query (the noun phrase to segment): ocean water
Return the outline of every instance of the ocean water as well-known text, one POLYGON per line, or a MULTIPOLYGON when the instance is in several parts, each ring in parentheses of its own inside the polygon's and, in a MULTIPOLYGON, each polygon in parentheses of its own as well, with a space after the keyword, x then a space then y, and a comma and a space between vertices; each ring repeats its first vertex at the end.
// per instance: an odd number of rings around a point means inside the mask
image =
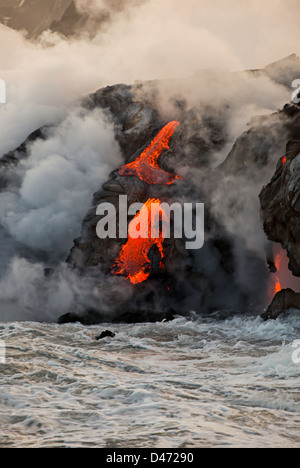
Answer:
POLYGON ((0 412, 1 418, 0 447, 91 447, 124 448, 261 447, 300 447, 300 402, 299 387, 300 365, 292 361, 294 340, 300 339, 300 318, 296 310, 276 321, 265 322, 252 316, 232 316, 225 320, 218 317, 191 319, 180 318, 168 323, 84 327, 78 324, 62 326, 36 323, 12 323, 0 324, 0 339, 6 342, 6 364, 0 364, 0 412), (97 342, 94 338, 107 328, 115 332, 117 336, 97 342))

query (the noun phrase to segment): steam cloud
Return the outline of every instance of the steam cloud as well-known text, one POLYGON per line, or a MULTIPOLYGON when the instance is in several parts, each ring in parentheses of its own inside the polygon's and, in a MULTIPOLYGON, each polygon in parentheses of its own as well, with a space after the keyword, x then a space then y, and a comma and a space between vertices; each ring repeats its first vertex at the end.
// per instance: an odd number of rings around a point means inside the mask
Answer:
MULTIPOLYGON (((286 89, 266 78, 232 80, 223 70, 233 71, 261 67, 293 52, 299 53, 300 35, 296 14, 298 5, 295 0, 268 0, 263 3, 257 0, 243 4, 237 0, 208 2, 203 0, 140 0, 124 1, 92 0, 88 1, 76 0, 77 8, 89 14, 94 27, 99 29, 92 40, 84 32, 69 40, 54 33, 46 32, 35 42, 28 41, 24 34, 0 25, 0 43, 6 45, 0 49, 1 77, 7 84, 7 104, 0 107, 0 156, 15 148, 33 131, 46 124, 53 124, 46 141, 37 140, 31 147, 29 158, 19 165, 16 183, 7 191, 0 193, 0 276, 0 320, 54 320, 69 309, 77 295, 74 291, 89 286, 81 282, 61 264, 56 280, 44 282, 42 273, 45 266, 56 266, 67 257, 73 239, 79 234, 82 219, 89 207, 92 193, 99 188, 110 172, 121 163, 120 151, 114 137, 113 127, 100 111, 84 112, 76 102, 80 97, 108 84, 165 78, 179 78, 192 75, 196 69, 214 68, 219 70, 216 75, 207 74, 201 86, 192 86, 188 93, 177 81, 167 90, 161 85, 161 112, 172 113, 172 97, 183 95, 190 107, 196 107, 200 113, 206 104, 229 101, 232 106, 229 133, 228 151, 253 115, 272 112, 291 99, 286 89), (40 251, 40 258, 30 259, 23 249, 40 251)), ((249 231, 243 217, 239 225, 245 238, 256 239, 261 236, 249 231)), ((246 193, 241 195, 251 203, 258 192, 254 185, 252 194, 246 193)), ((226 152, 215 156, 217 164, 226 158, 226 152)), ((216 193, 216 206, 220 194, 216 193)))

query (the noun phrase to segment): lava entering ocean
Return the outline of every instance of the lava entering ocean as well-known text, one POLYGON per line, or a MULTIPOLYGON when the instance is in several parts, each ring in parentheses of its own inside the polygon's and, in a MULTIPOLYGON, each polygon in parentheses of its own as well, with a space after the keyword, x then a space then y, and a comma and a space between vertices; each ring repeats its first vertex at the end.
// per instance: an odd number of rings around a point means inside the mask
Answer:
POLYGON ((137 176, 143 181, 151 185, 157 184, 166 186, 172 184, 176 179, 183 179, 175 174, 169 173, 161 169, 158 164, 158 159, 164 150, 169 150, 169 142, 176 129, 180 124, 176 121, 172 121, 165 126, 158 134, 147 148, 143 151, 141 155, 132 162, 120 168, 115 172, 122 176, 137 176))
POLYGON ((289 268, 289 260, 287 255, 283 248, 279 248, 275 256, 274 263, 275 268, 273 272, 274 276, 270 282, 269 299, 272 300, 278 293, 287 289, 292 289, 295 291, 300 293, 299 284, 299 279, 293 276, 289 268))
MULTIPOLYGON (((140 212, 134 218, 129 225, 129 230, 128 241, 123 247, 112 268, 112 274, 125 276, 130 279, 131 283, 136 284, 140 283, 148 279, 151 271, 151 261, 148 256, 150 251, 153 246, 157 247, 160 254, 160 267, 164 268, 164 253, 163 244, 164 240, 163 235, 160 230, 161 221, 166 222, 170 221, 167 215, 161 207, 161 203, 159 199, 149 199, 144 205, 140 212), (139 225, 139 237, 133 234, 133 229, 137 229, 139 225), (155 222, 151 222, 154 218, 155 222)), ((165 126, 163 128, 149 145, 136 160, 120 168, 116 172, 121 176, 136 176, 150 185, 171 185, 176 179, 183 179, 175 174, 169 173, 161 169, 158 164, 158 159, 164 150, 169 150, 169 144, 170 140, 180 123, 176 121, 172 121, 165 126)))
MULTIPOLYGON (((282 288, 280 280, 278 275, 277 273, 276 278, 275 292, 274 296, 275 295, 282 290, 282 288)), ((275 262, 275 264, 277 272, 281 271, 280 270, 281 263, 282 259, 282 257, 279 253, 276 257, 275 262)))
POLYGON ((151 271, 151 262, 148 256, 150 250, 153 246, 157 246, 160 256, 160 267, 164 268, 164 255, 163 244, 164 240, 160 223, 165 222, 169 223, 169 219, 165 212, 161 207, 160 199, 149 199, 144 205, 140 211, 134 218, 129 225, 128 241, 123 247, 111 270, 114 275, 122 275, 128 277, 133 284, 137 284, 147 280, 151 271), (139 236, 137 239, 137 232, 139 236))

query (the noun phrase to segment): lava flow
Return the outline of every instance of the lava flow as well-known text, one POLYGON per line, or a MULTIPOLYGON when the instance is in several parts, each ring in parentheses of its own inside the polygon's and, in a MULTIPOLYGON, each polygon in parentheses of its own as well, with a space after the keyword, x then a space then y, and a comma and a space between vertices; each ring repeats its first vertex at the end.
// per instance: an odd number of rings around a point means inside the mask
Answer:
MULTIPOLYGON (((164 210, 161 209, 161 200, 152 198, 148 200, 129 225, 129 230, 128 241, 123 247, 112 268, 112 274, 126 276, 133 284, 137 284, 147 280, 151 271, 151 261, 148 255, 153 246, 156 246, 160 255, 160 267, 164 268, 164 254, 163 245, 164 239, 160 230, 161 222, 165 222, 169 223, 169 219, 164 210), (137 230, 139 235, 136 235, 137 230)), ((150 144, 135 161, 123 166, 116 171, 120 176, 136 176, 150 185, 163 185, 167 186, 173 183, 177 179, 183 179, 177 175, 166 172, 159 167, 158 161, 160 156, 164 150, 169 150, 169 142, 176 129, 180 124, 176 121, 172 121, 165 126, 158 134, 150 144)))
POLYGON ((176 121, 172 121, 165 126, 158 134, 147 148, 143 151, 141 155, 132 162, 120 168, 116 171, 120 176, 137 176, 143 181, 151 185, 155 184, 164 185, 166 186, 172 184, 176 179, 183 179, 177 175, 165 171, 160 168, 158 164, 158 159, 164 150, 169 150, 169 142, 176 129, 180 124, 176 121))
POLYGON ((164 265, 164 256, 163 245, 164 239, 161 230, 161 222, 169 222, 169 218, 161 208, 160 200, 156 199, 149 199, 144 205, 138 214, 134 218, 129 225, 129 230, 128 241, 123 247, 112 268, 113 275, 123 275, 130 279, 131 283, 136 284, 143 282, 149 277, 151 269, 151 261, 148 256, 150 249, 156 244, 161 257, 160 266, 162 269, 164 265), (139 237, 135 238, 138 231, 139 237))
MULTIPOLYGON (((276 278, 275 292, 274 296, 275 295, 282 290, 282 288, 280 280, 278 275, 277 273, 276 278)), ((281 271, 280 270, 280 267, 282 259, 281 255, 279 253, 276 257, 275 262, 275 264, 277 272, 281 271)))

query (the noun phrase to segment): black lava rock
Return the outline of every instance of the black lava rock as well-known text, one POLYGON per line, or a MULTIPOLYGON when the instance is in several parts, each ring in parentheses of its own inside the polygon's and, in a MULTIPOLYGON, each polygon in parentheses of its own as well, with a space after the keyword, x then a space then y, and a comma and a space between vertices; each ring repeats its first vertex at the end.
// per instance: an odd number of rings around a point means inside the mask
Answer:
POLYGON ((99 335, 101 336, 96 337, 97 342, 98 341, 103 339, 107 337, 113 338, 117 335, 116 334, 108 330, 104 331, 99 335))

